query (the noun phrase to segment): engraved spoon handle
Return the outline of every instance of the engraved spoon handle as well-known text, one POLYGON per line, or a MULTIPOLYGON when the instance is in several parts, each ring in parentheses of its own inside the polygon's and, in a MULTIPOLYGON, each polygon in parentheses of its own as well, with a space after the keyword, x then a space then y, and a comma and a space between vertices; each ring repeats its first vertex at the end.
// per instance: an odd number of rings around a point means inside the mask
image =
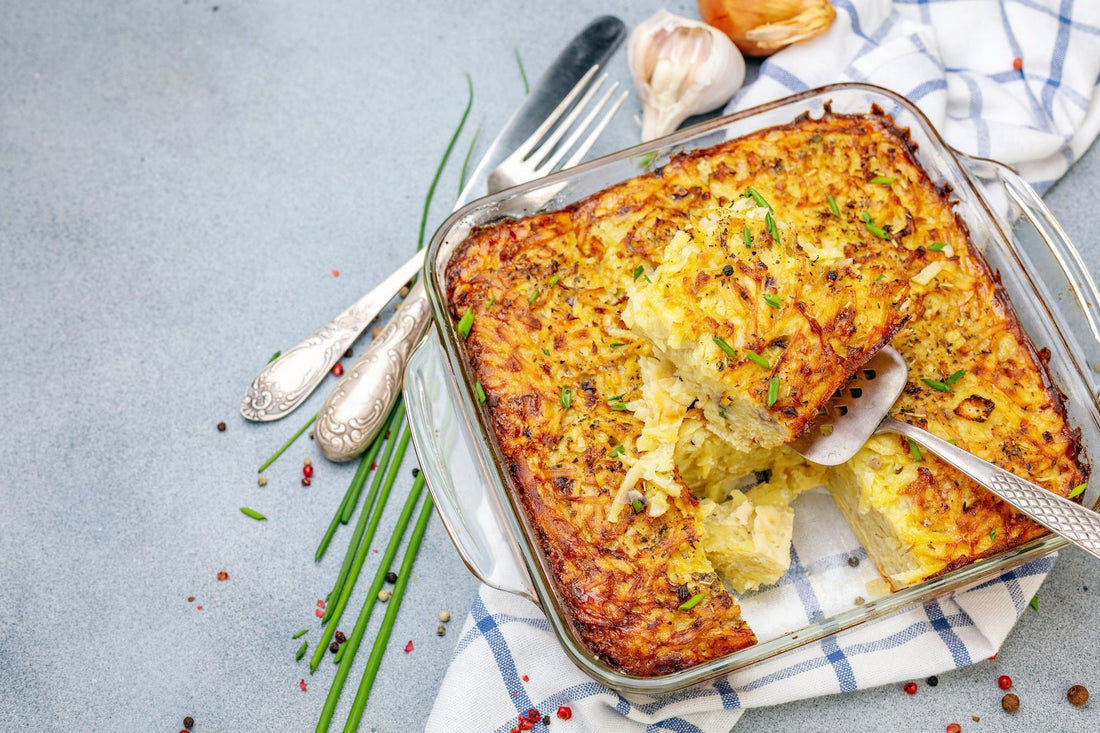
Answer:
POLYGON ((273 421, 285 416, 308 397, 337 361, 380 311, 423 265, 425 253, 421 249, 408 261, 351 306, 309 337, 268 364, 254 379, 243 397, 240 408, 241 414, 247 419, 255 421, 273 421))
POLYGON ((1100 559, 1100 515, 1093 511, 1006 471, 926 431, 888 416, 875 432, 896 432, 914 440, 1036 521, 1096 557, 1100 559))
POLYGON ((347 461, 360 454, 385 421, 401 389, 404 371, 413 347, 419 342, 431 318, 430 304, 421 278, 416 283, 389 323, 364 351, 327 399, 319 412, 314 431, 315 443, 325 457, 335 461, 347 461))

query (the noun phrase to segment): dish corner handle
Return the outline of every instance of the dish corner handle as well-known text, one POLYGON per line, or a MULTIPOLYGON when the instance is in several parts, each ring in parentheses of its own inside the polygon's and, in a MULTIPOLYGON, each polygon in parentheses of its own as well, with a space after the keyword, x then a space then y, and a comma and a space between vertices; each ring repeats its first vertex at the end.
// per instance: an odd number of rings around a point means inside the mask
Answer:
POLYGON ((429 329, 428 334, 413 351, 406 370, 403 390, 414 447, 425 479, 443 524, 464 563, 476 577, 487 585, 538 602, 530 577, 518 552, 516 540, 505 519, 503 508, 493 490, 457 401, 456 385, 445 365, 445 357, 434 329, 429 329))

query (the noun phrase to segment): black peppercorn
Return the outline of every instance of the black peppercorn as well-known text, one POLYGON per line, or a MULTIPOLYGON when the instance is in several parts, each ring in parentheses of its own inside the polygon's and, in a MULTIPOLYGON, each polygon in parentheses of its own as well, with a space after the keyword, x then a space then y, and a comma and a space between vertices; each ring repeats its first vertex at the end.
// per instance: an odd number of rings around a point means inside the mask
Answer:
POLYGON ((930 687, 934 687, 938 685, 938 677, 934 675, 927 678, 926 682, 930 687))
POLYGON ((386 581, 390 583, 396 583, 398 575, 393 571, 388 571, 385 577, 386 581))
POLYGON ((227 429, 225 428, 227 427, 225 422, 219 422, 217 425, 217 430, 223 432, 227 429))
POLYGON ((340 647, 339 642, 334 641, 329 644, 329 650, 333 653, 338 652, 340 647))
POLYGON ((412 476, 415 478, 419 476, 420 470, 417 466, 412 469, 412 476))
POLYGON ((346 636, 342 631, 338 630, 334 634, 334 638, 337 643, 342 644, 346 641, 346 636))
POLYGON ((183 721, 183 727, 188 730, 192 728, 194 724, 194 719, 190 716, 186 716, 183 721))
POLYGON ((850 567, 854 568, 859 566, 860 562, 859 558, 857 556, 853 555, 848 557, 847 563, 850 567))
POLYGON ((728 264, 723 267, 722 274, 727 277, 731 276, 734 272, 734 268, 728 264))
POLYGON ((548 715, 544 715, 542 719, 542 724, 545 726, 549 726, 551 722, 551 717, 548 715))

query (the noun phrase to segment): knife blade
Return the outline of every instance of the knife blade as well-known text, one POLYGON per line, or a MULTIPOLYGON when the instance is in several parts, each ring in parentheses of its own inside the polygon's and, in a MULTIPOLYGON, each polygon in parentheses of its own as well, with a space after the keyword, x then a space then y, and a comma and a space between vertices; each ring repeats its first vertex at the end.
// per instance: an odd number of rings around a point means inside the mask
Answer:
MULTIPOLYGON (((431 320, 431 310, 421 277, 404 301, 394 318, 368 347, 337 385, 320 410, 314 429, 315 444, 325 457, 335 461, 350 460, 365 450, 386 420, 401 389, 404 371, 409 355, 431 320)), ((492 173, 503 159, 526 141, 582 79, 592 79, 595 65, 606 60, 625 35, 625 29, 616 18, 601 18, 580 34, 541 77, 531 94, 498 135, 476 168, 475 178, 460 196, 456 210, 469 195, 486 193, 492 173)))
MULTIPOLYGON (((304 402, 346 350, 422 264, 423 252, 399 268, 406 276, 392 275, 323 327, 264 367, 252 381, 241 402, 240 411, 244 418, 254 421, 273 421, 286 416, 304 402)), ((601 16, 590 23, 567 45, 535 83, 530 92, 487 148, 457 199, 456 210, 471 199, 485 194, 488 174, 530 135, 593 65, 603 65, 625 38, 626 30, 621 20, 612 16, 601 16)), ((399 377, 391 387, 390 405, 401 387, 399 377)), ((416 309, 408 309, 400 321, 406 324, 416 309)), ((377 418, 381 422, 389 411, 388 406, 377 418)), ((356 420, 355 434, 361 434, 360 420, 356 420)), ((333 429, 345 429, 332 423, 333 429)))

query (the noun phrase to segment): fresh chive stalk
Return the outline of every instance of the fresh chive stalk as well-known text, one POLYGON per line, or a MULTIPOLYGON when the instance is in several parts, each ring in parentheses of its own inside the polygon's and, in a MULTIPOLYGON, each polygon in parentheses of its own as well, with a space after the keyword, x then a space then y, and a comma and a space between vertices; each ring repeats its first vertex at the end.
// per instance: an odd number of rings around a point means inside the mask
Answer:
POLYGON ((423 249, 430 204, 443 170, 464 127, 472 107, 474 96, 472 79, 467 73, 468 95, 467 103, 458 126, 452 136, 430 184, 423 208, 419 231, 417 249, 423 249))
POLYGON ((774 242, 778 244, 780 241, 778 229, 771 210, 769 210, 765 215, 765 222, 768 232, 771 236, 774 242))
POLYGON ((269 359, 267 363, 269 364, 274 361, 281 356, 282 353, 280 349, 274 353, 269 359))
POLYGON ((830 194, 827 197, 827 201, 830 209, 834 216, 839 217, 841 216, 841 212, 839 208, 838 204, 835 198, 830 194))
POLYGON ((241 507, 240 509, 241 513, 253 519, 258 520, 266 520, 266 516, 259 512, 248 507, 241 507))
POLYGON ((303 636, 307 633, 308 633, 308 629, 301 629, 292 636, 292 639, 297 639, 303 636))
POLYGON ((571 386, 562 386, 560 399, 562 408, 567 409, 571 406, 572 396, 571 386))
POLYGON ((964 376, 968 372, 964 369, 960 369, 953 373, 948 377, 943 382, 948 385, 952 385, 964 376))
POLYGON ((778 399, 779 393, 780 381, 778 376, 772 376, 769 381, 767 395, 767 406, 769 407, 773 406, 778 399))
POLYGON ((938 391, 945 392, 951 392, 949 385, 944 382, 927 378, 922 378, 921 381, 928 386, 938 391))
POLYGON ((425 501, 406 550, 395 586, 369 657, 345 726, 345 733, 349 733, 357 730, 374 682, 376 678, 387 644, 392 632, 397 612, 406 589, 416 555, 433 512, 433 502, 429 495, 425 501))
POLYGON ((633 280, 636 281, 644 274, 644 265, 638 265, 633 272, 633 280))
POLYGON ((759 207, 768 209, 769 213, 773 211, 772 205, 768 202, 766 198, 753 187, 748 187, 743 195, 741 196, 751 198, 755 203, 759 207))
MULTIPOLYGON (((341 647, 337 669, 324 704, 316 729, 319 732, 328 730, 340 694, 372 613, 376 605, 378 593, 385 581, 385 575, 391 567, 415 506, 423 492, 424 481, 422 473, 415 480, 399 516, 392 535, 384 551, 376 573, 352 631, 341 647)), ((430 496, 425 505, 431 505, 430 496)), ((390 603, 395 601, 391 595, 390 603)))
POLYGON ((461 318, 456 328, 459 335, 464 339, 468 337, 474 320, 474 314, 471 308, 468 307, 461 318))
POLYGON ((872 178, 870 182, 872 184, 887 186, 891 185, 892 183, 896 182, 897 178, 896 177, 882 176, 877 176, 872 178))
POLYGON ((560 279, 560 274, 555 274, 548 280, 548 287, 551 288, 557 284, 560 279))
POLYGON ((753 238, 752 234, 748 225, 745 225, 742 232, 744 246, 750 249, 753 243, 753 238))
POLYGON ((527 75, 519 52, 518 47, 514 47, 514 53, 517 64, 523 84, 524 90, 524 94, 526 95, 530 93, 530 88, 527 75))
POLYGON ((533 306, 539 295, 541 291, 537 285, 529 299, 529 306, 533 306))
POLYGON ((296 653, 295 660, 300 661, 304 656, 308 648, 308 641, 303 641, 301 645, 298 649, 296 653))
POLYGON ((258 473, 261 473, 278 459, 306 430, 316 419, 318 413, 315 413, 303 426, 266 461, 258 468, 258 473))

